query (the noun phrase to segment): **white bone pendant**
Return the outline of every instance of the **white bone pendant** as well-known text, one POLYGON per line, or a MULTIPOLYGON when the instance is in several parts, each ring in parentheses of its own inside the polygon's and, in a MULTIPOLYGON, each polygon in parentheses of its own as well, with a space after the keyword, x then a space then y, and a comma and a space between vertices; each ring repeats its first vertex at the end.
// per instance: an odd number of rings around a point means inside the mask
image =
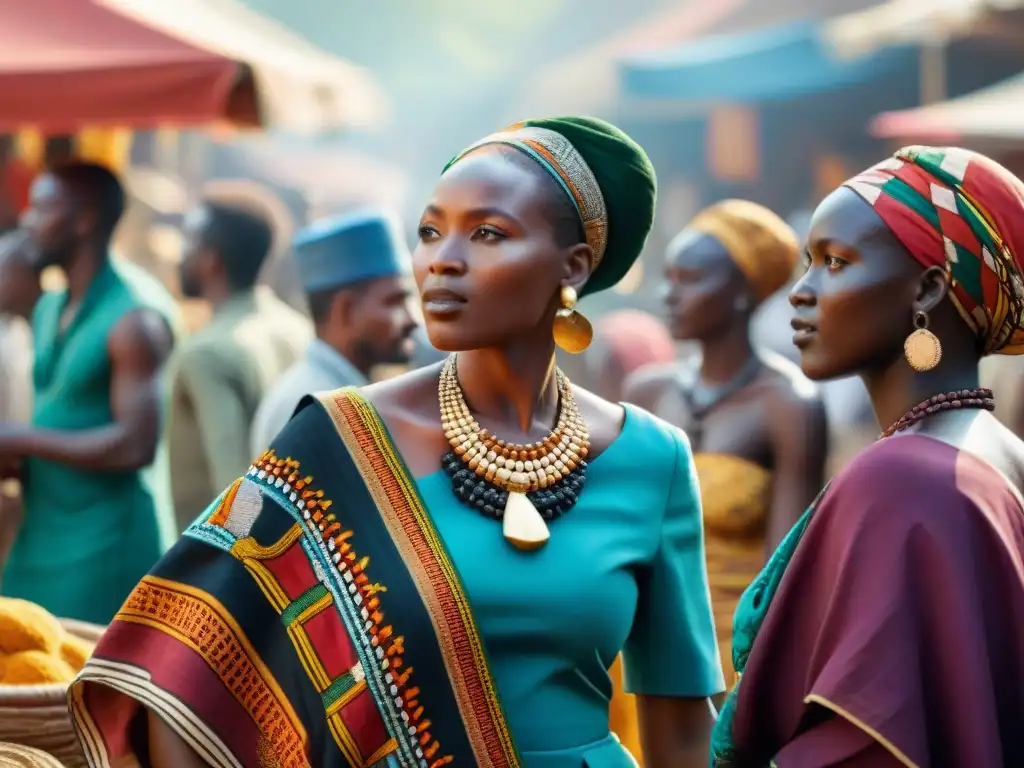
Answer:
POLYGON ((543 518, 533 504, 525 494, 517 492, 510 492, 505 508, 503 518, 503 532, 505 539, 520 550, 529 551, 538 549, 545 545, 550 537, 548 528, 543 518))

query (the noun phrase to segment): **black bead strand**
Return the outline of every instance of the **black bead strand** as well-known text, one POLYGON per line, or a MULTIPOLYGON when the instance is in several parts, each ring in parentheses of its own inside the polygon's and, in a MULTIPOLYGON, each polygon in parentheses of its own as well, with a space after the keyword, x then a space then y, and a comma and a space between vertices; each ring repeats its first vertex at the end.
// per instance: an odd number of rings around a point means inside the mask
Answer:
MULTIPOLYGON (((501 521, 508 498, 508 491, 498 487, 477 475, 464 464, 454 452, 448 452, 441 460, 442 467, 450 479, 454 495, 463 503, 487 517, 501 521)), ((528 498, 545 520, 549 522, 568 512, 576 505, 585 484, 587 462, 581 460, 576 468, 554 485, 526 493, 528 498)))

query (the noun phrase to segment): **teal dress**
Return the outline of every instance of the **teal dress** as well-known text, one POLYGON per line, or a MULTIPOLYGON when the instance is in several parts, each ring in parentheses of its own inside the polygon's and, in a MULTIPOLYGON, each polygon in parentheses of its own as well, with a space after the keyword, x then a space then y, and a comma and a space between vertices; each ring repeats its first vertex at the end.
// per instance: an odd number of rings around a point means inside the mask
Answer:
POLYGON ((457 502, 445 473, 411 479, 374 408, 354 390, 339 390, 306 400, 269 449, 208 508, 138 586, 107 631, 71 693, 78 731, 88 751, 104 764, 118 764, 132 742, 124 730, 142 705, 157 713, 212 766, 317 766, 541 768, 630 768, 634 762, 609 729, 610 663, 623 651, 629 689, 654 696, 704 698, 724 689, 705 573, 701 515, 692 458, 683 433, 630 406, 622 434, 592 463, 577 507, 553 524, 551 542, 532 554, 516 550, 504 540, 500 524, 457 502))
MULTIPOLYGON (((71 466, 37 458, 28 458, 25 470, 24 519, 0 581, 2 594, 32 600, 57 616, 107 624, 134 586, 169 546, 173 527, 171 512, 155 483, 152 470, 107 472, 71 466)), ((67 291, 47 293, 39 300, 33 319, 35 357, 33 427, 72 431, 100 428, 114 421, 109 398, 112 372, 107 345, 112 328, 128 313, 146 307, 157 310, 176 328, 173 299, 159 283, 132 265, 112 259, 102 266, 87 290, 72 323, 61 333, 59 319, 66 305, 67 291)))
POLYGON ((699 489, 688 442, 682 433, 643 410, 627 405, 623 433, 588 466, 586 486, 575 508, 551 525, 551 541, 541 550, 527 554, 507 545, 499 524, 460 504, 452 492, 449 478, 442 470, 417 480, 418 489, 460 575, 485 644, 499 695, 526 768, 618 768, 633 765, 626 751, 609 732, 609 703, 613 689, 607 670, 621 649, 624 655, 627 690, 633 693, 669 697, 708 697, 725 689, 716 641, 705 566, 699 489))

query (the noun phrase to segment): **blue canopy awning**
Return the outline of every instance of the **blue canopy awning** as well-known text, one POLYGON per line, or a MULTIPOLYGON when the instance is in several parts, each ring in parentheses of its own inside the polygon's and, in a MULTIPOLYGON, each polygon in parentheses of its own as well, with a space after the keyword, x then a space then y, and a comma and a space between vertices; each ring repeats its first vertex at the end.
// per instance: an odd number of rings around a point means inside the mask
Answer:
POLYGON ((917 48, 909 45, 889 47, 858 58, 840 57, 826 43, 819 22, 803 21, 796 23, 732 35, 712 37, 620 62, 619 67, 623 95, 634 98, 745 102, 778 100, 803 96, 868 83, 900 72, 913 73, 918 59, 917 48))

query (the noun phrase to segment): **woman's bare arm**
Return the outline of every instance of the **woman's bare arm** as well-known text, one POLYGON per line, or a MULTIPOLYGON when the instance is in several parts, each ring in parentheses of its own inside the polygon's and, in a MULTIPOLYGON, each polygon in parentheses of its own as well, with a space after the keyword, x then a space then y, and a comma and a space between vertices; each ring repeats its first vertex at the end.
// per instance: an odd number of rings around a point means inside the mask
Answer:
POLYGON ((646 768, 706 768, 708 763, 710 736, 715 717, 708 699, 677 698, 646 696, 638 696, 641 739, 646 768))
POLYGON ((151 711, 147 711, 148 745, 149 764, 151 768, 209 768, 208 764, 161 718, 151 711))

